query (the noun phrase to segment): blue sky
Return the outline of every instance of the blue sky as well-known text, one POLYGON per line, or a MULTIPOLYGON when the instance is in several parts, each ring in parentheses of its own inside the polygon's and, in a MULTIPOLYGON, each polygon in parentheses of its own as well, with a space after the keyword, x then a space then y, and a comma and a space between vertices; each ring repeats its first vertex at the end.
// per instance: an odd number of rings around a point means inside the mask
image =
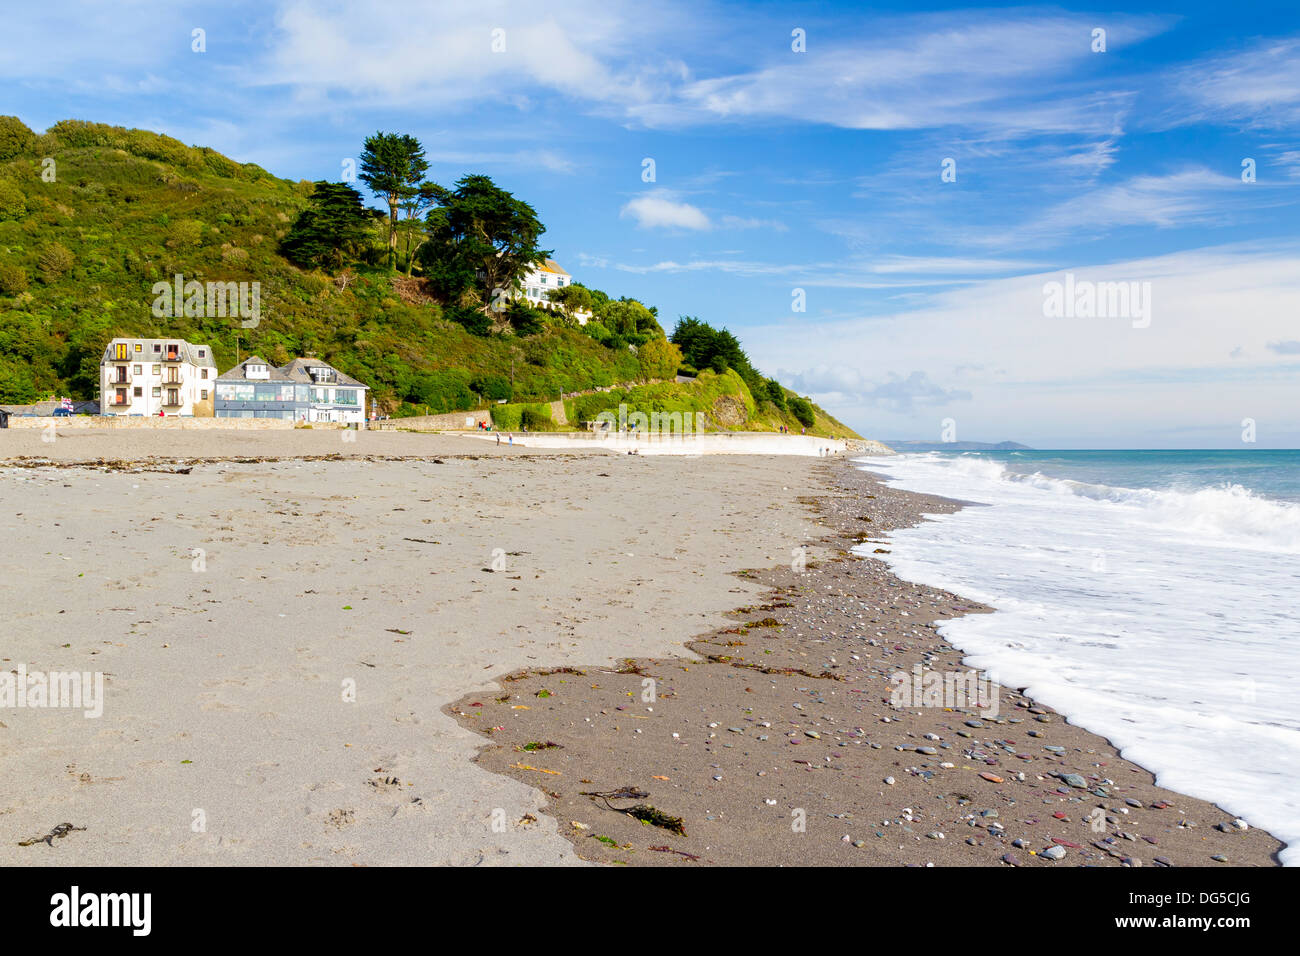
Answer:
POLYGON ((759 367, 814 398, 869 436, 936 438, 949 418, 960 440, 1014 439, 1043 447, 1241 447, 1242 421, 1254 420, 1258 447, 1300 446, 1300 15, 1294 3, 1148 4, 1121 12, 1077 6, 988 7, 680 2, 431 3, 324 0, 167 4, 127 2, 11 6, 0 48, 1 107, 39 130, 66 117, 155 129, 294 179, 335 179, 373 130, 410 132, 425 143, 436 182, 484 171, 538 208, 556 257, 581 282, 657 305, 666 325, 685 313, 734 329, 759 367), (1045 315, 1045 285, 1069 274, 1073 283, 1149 283, 1148 316, 1045 315), (205 30, 206 53, 192 51, 194 29, 205 30), (644 159, 655 160, 655 182, 642 181, 644 159), (1244 159, 1254 160, 1254 182, 1242 181, 1244 159), (955 182, 942 179, 944 160, 955 161, 955 182), (803 289, 807 310, 794 312, 795 289, 803 289), (805 51, 795 52, 792 31, 803 30, 805 51))

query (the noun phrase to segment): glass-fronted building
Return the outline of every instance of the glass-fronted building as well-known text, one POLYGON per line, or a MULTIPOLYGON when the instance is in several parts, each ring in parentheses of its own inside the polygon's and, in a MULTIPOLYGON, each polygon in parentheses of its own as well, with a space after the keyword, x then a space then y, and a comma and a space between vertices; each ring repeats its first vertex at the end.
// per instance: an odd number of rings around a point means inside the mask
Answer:
POLYGON ((257 356, 252 356, 217 378, 215 385, 215 416, 221 418, 275 418, 306 422, 364 422, 368 387, 320 360, 312 358, 296 359, 278 369, 257 356))

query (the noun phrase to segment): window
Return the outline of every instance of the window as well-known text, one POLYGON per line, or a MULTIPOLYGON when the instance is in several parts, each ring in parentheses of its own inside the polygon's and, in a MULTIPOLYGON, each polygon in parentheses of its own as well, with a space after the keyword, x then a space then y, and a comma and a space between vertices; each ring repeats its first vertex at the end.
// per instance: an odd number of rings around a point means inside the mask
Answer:
POLYGON ((200 348, 197 353, 199 358, 204 358, 206 355, 206 349, 200 348))
POLYGON ((139 354, 142 350, 142 343, 134 343, 134 352, 139 354))
MULTIPOLYGON (((123 405, 128 404, 126 389, 118 389, 116 392, 116 397, 113 404, 123 405)), ((137 388, 137 393, 140 391, 137 388)))
POLYGON ((151 393, 151 397, 161 397, 161 388, 156 386, 152 388, 151 393))
POLYGON ((540 283, 544 285, 547 284, 548 280, 546 276, 541 276, 540 279, 540 283))
POLYGON ((153 346, 153 352, 156 354, 161 352, 161 344, 155 343, 153 346))
POLYGON ((118 360, 126 360, 129 355, 128 343, 117 343, 115 346, 115 358, 118 360))
POLYGON ((142 393, 143 391, 142 387, 136 386, 133 390, 133 395, 137 398, 142 397, 142 393))
POLYGON ((156 364, 152 366, 152 373, 155 377, 161 375, 161 365, 156 364))
POLYGON ((201 369, 201 379, 208 379, 208 368, 205 367, 201 369))
POLYGON ((138 375, 142 374, 142 366, 138 364, 133 366, 133 374, 138 375))
POLYGON ((206 401, 208 398, 208 390, 204 389, 201 392, 201 400, 206 401))

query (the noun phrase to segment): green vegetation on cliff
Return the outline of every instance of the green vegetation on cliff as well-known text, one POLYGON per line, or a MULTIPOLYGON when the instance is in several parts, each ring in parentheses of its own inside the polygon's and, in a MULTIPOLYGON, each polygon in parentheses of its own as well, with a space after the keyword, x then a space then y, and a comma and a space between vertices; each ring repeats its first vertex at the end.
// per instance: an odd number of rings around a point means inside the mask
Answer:
MULTIPOLYGON (((357 207, 345 185, 281 180, 263 169, 152 132, 67 120, 38 135, 14 117, 0 117, 0 403, 27 403, 55 394, 95 398, 102 349, 114 336, 180 337, 209 344, 221 371, 254 352, 279 365, 299 355, 316 355, 371 386, 382 409, 398 415, 485 407, 503 398, 515 403, 548 403, 567 393, 619 387, 572 399, 571 423, 624 401, 638 410, 713 411, 722 374, 685 384, 670 381, 680 364, 693 368, 691 347, 669 342, 652 306, 581 287, 549 310, 517 303, 497 312, 464 288, 467 265, 478 251, 463 240, 465 210, 504 204, 516 221, 527 221, 528 208, 483 177, 467 177, 450 190, 423 182, 419 195, 403 198, 408 215, 397 251, 391 215, 357 207), (155 315, 153 286, 179 275, 186 281, 260 283, 260 315, 250 328, 238 316, 155 315), (457 274, 459 296, 451 302, 425 273, 425 267, 457 274), (582 328, 571 317, 570 306, 591 303, 596 317, 582 328), (410 219, 411 208, 428 208, 428 220, 410 219), (393 269, 400 250, 406 275, 393 269)), ((798 427, 802 400, 771 384, 733 354, 702 366, 729 375, 746 415, 744 428, 798 427)), ((814 428, 851 436, 851 430, 816 411, 814 428)))

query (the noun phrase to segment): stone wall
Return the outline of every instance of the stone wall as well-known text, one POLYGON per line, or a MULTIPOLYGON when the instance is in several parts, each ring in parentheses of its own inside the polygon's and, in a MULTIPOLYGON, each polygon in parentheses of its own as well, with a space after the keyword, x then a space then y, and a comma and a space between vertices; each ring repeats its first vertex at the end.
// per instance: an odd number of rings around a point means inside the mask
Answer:
MULTIPOLYGON (((287 420, 250 418, 246 419, 178 417, 77 416, 67 417, 9 417, 9 428, 41 429, 52 425, 60 429, 112 429, 116 428, 135 429, 207 430, 260 430, 293 428, 295 423, 287 420)), ((327 423, 313 423, 320 428, 342 428, 341 424, 327 423)))

